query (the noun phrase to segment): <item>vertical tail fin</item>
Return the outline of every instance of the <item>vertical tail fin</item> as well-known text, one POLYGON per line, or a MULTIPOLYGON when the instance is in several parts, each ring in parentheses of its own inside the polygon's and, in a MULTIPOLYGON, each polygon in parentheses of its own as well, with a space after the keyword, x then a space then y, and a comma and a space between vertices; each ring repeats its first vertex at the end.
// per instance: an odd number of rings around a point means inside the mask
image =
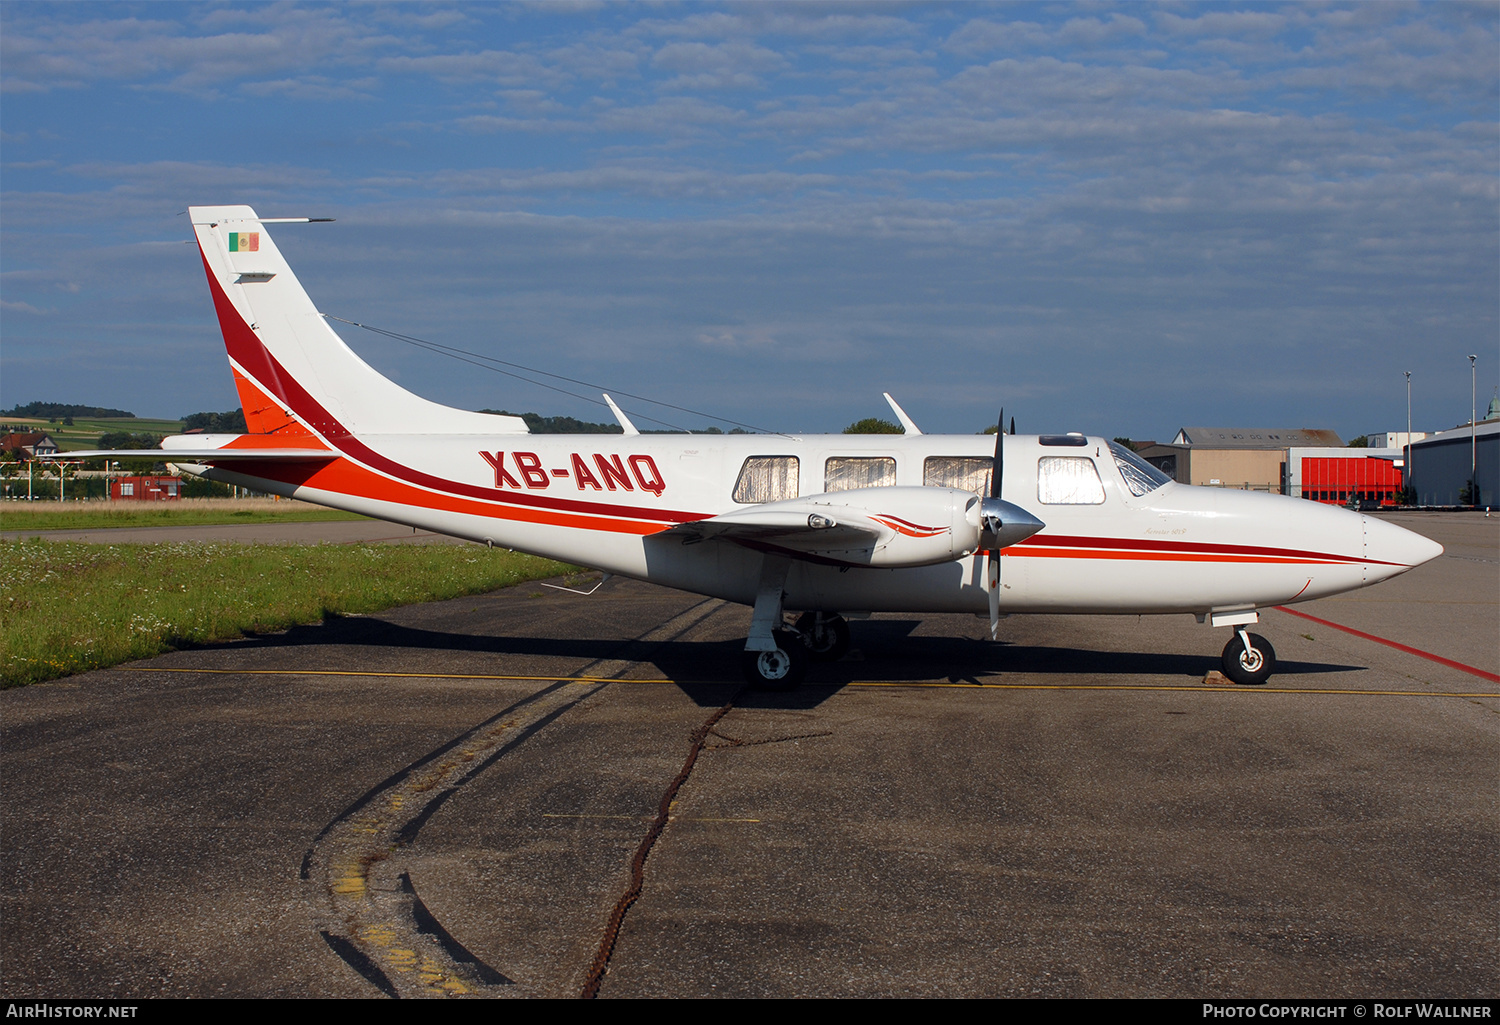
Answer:
POLYGON ((189 211, 250 432, 255 433, 303 433, 309 429, 327 438, 344 434, 437 433, 477 434, 528 433, 524 420, 459 410, 421 398, 382 376, 354 353, 320 315, 253 209, 247 206, 190 207, 189 211))

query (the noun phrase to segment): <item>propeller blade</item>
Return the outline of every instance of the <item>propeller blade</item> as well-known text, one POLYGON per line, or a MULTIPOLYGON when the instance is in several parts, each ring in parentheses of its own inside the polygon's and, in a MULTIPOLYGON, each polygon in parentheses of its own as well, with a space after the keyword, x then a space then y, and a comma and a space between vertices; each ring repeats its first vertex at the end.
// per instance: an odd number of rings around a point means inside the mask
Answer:
POLYGON ((992 641, 998 639, 1000 555, 998 551, 992 551, 987 554, 988 602, 990 618, 990 629, 992 641))
MULTIPOLYGON (((982 504, 981 519, 984 529, 983 538, 986 544, 986 573, 991 639, 997 641, 999 619, 1001 550, 1009 545, 1024 539, 1044 527, 1043 523, 1020 508, 1002 500, 1004 466, 1005 420, 1003 406, 998 418, 989 496, 982 504)), ((1014 435, 1015 425, 1012 417, 1010 433, 1014 435)))
POLYGON ((989 498, 996 499, 1001 498, 1003 476, 1004 438, 1005 434, 1003 406, 997 424, 995 451, 990 486, 989 498))

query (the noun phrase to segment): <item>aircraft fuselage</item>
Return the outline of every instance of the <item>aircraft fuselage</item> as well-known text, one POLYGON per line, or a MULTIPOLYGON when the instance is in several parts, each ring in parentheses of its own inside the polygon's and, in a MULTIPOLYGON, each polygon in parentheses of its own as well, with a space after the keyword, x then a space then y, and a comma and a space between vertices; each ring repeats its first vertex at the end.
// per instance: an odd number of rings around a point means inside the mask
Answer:
MULTIPOLYGON (((404 434, 359 436, 362 457, 319 464, 235 464, 235 469, 194 468, 215 479, 747 604, 754 603, 761 553, 724 541, 684 542, 670 527, 753 506, 733 499, 748 459, 795 460, 795 490, 777 493, 778 498, 829 494, 829 475, 848 462, 880 461, 888 483, 905 488, 933 484, 932 467, 946 460, 991 460, 995 438, 981 435, 520 435, 468 436, 404 434)), ((1281 496, 1168 483, 1136 496, 1103 438, 1076 438, 1063 447, 1021 434, 1008 437, 1002 497, 1038 517, 1047 527, 1003 552, 1000 606, 1005 612, 1164 613, 1253 608, 1324 597, 1383 580, 1431 557, 1432 543, 1369 516, 1281 496), (1041 459, 1087 460, 1098 475, 1100 491, 1049 502, 1037 474, 1041 459)), ((836 611, 984 612, 988 602, 981 578, 983 556, 971 553, 939 565, 889 568, 796 561, 786 581, 785 608, 836 611)))

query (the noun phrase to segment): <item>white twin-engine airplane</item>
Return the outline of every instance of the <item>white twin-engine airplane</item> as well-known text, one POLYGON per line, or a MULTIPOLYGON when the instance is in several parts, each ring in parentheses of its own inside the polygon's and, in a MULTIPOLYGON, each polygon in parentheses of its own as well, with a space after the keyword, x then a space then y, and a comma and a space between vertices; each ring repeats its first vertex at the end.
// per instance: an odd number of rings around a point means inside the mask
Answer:
POLYGON ((168 437, 162 444, 172 462, 204 477, 753 606, 742 666, 749 681, 774 690, 796 686, 811 660, 838 658, 850 644, 847 619, 883 612, 989 614, 993 637, 1001 613, 1191 614, 1235 631, 1221 657, 1225 674, 1242 685, 1264 683, 1275 665, 1271 645, 1247 629, 1261 608, 1324 597, 1382 581, 1435 558, 1443 548, 1424 537, 1367 516, 1292 498, 1177 484, 1118 444, 1081 435, 924 436, 892 400, 906 435, 641 435, 618 409, 623 435, 531 435, 522 419, 447 408, 403 390, 357 357, 316 309, 264 227, 307 218, 260 218, 246 205, 189 209, 250 434, 168 437))

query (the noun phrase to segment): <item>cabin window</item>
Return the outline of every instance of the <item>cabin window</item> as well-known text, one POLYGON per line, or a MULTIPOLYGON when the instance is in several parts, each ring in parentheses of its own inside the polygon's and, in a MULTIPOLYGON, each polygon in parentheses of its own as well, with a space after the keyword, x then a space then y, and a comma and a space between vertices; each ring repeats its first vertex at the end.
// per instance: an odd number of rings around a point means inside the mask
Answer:
POLYGON ((799 462, 796 456, 755 456, 745 459, 733 492, 733 501, 742 504, 757 504, 797 497, 799 490, 799 462))
POLYGON ((993 459, 989 457, 949 457, 933 456, 924 461, 923 485, 930 487, 953 488, 982 495, 989 493, 993 459))
POLYGON ((1094 461, 1086 457, 1042 457, 1038 463, 1038 500, 1044 504, 1092 505, 1104 503, 1105 498, 1104 489, 1094 461))
POLYGON ((896 463, 893 457, 831 457, 825 463, 825 492, 835 492, 862 488, 895 486, 896 481, 896 463))
POLYGON ((1169 482, 1171 478, 1152 465, 1146 462, 1132 451, 1117 443, 1110 441, 1109 446, 1124 481, 1134 496, 1141 497, 1169 482))

